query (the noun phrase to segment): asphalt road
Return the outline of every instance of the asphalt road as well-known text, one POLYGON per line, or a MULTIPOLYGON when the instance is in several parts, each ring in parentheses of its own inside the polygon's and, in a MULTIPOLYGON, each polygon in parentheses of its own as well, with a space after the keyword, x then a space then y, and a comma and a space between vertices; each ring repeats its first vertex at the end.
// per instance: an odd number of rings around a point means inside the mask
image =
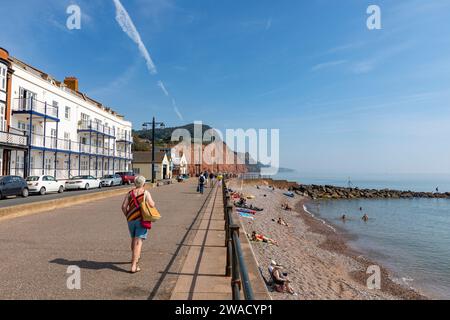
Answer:
POLYGON ((45 195, 34 194, 30 194, 30 196, 26 198, 20 197, 22 196, 3 198, 5 199, 0 200, 0 208, 5 207, 36 202, 56 199, 73 196, 90 193, 107 191, 109 190, 123 188, 128 190, 131 186, 115 186, 113 187, 104 187, 101 189, 97 188, 88 190, 73 190, 65 191, 61 194, 55 193, 49 193, 45 195))
POLYGON ((154 224, 144 245, 140 264, 142 271, 136 274, 129 274, 131 256, 129 236, 126 221, 120 209, 123 196, 114 197, 44 213, 4 221, 0 223, 0 299, 168 299, 177 279, 177 274, 181 267, 197 224, 196 218, 206 202, 211 189, 207 187, 205 195, 197 195, 195 181, 160 187, 150 190, 163 219, 154 224), (80 267, 81 290, 67 288, 67 279, 72 275, 67 273, 70 266, 80 267))

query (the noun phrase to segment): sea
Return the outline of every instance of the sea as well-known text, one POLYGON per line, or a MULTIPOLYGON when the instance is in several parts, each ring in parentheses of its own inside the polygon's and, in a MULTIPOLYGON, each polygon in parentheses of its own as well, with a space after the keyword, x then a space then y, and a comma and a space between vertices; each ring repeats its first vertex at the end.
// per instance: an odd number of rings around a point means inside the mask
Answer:
MULTIPOLYGON (((338 230, 342 230, 352 236, 349 244, 364 255, 388 269, 395 281, 401 284, 418 290, 432 299, 450 299, 450 199, 382 199, 378 200, 365 199, 361 200, 324 200, 312 202, 306 205, 306 210, 317 218, 323 220, 331 226, 338 230), (365 222, 360 218, 366 213, 369 217, 369 221, 365 222), (344 223, 340 218, 344 214, 348 217, 344 223)), ((363 188, 387 189, 433 192, 437 189, 441 192, 450 192, 450 175, 386 175, 332 176, 304 174, 294 172, 278 173, 275 179, 285 179, 305 184, 348 186, 363 188)))

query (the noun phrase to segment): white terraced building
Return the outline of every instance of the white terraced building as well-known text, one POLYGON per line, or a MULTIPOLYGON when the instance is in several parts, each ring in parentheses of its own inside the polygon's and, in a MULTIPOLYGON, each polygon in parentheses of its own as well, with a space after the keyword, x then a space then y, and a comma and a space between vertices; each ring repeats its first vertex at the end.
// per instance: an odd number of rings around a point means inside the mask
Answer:
POLYGON ((78 175, 91 175, 97 177, 118 172, 129 171, 131 167, 132 124, 122 116, 78 91, 78 80, 72 77, 60 82, 43 72, 9 55, 7 51, 0 48, 0 163, 1 175, 19 175, 24 177, 32 175, 52 175, 59 179, 66 179, 78 175))

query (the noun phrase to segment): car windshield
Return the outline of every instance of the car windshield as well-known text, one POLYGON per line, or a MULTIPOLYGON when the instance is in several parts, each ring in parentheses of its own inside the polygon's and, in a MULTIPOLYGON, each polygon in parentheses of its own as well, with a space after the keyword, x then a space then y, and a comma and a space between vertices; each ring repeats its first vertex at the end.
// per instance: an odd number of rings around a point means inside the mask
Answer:
POLYGON ((88 179, 88 176, 76 176, 70 179, 73 180, 77 180, 84 179, 88 179))
POLYGON ((27 177, 26 181, 39 181, 39 177, 37 176, 29 176, 31 177, 27 177))
POLYGON ((102 178, 106 179, 110 179, 115 177, 112 175, 106 175, 102 178))

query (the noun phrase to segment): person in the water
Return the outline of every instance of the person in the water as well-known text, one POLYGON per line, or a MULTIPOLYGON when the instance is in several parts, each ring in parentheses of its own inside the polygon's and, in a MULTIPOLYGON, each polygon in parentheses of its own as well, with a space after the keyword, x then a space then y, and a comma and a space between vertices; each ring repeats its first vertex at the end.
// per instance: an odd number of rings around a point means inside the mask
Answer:
POLYGON ((367 222, 369 219, 368 215, 366 214, 364 214, 362 218, 363 221, 367 222))
POLYGON ((345 214, 343 214, 341 218, 343 222, 344 221, 345 222, 347 218, 345 214))

